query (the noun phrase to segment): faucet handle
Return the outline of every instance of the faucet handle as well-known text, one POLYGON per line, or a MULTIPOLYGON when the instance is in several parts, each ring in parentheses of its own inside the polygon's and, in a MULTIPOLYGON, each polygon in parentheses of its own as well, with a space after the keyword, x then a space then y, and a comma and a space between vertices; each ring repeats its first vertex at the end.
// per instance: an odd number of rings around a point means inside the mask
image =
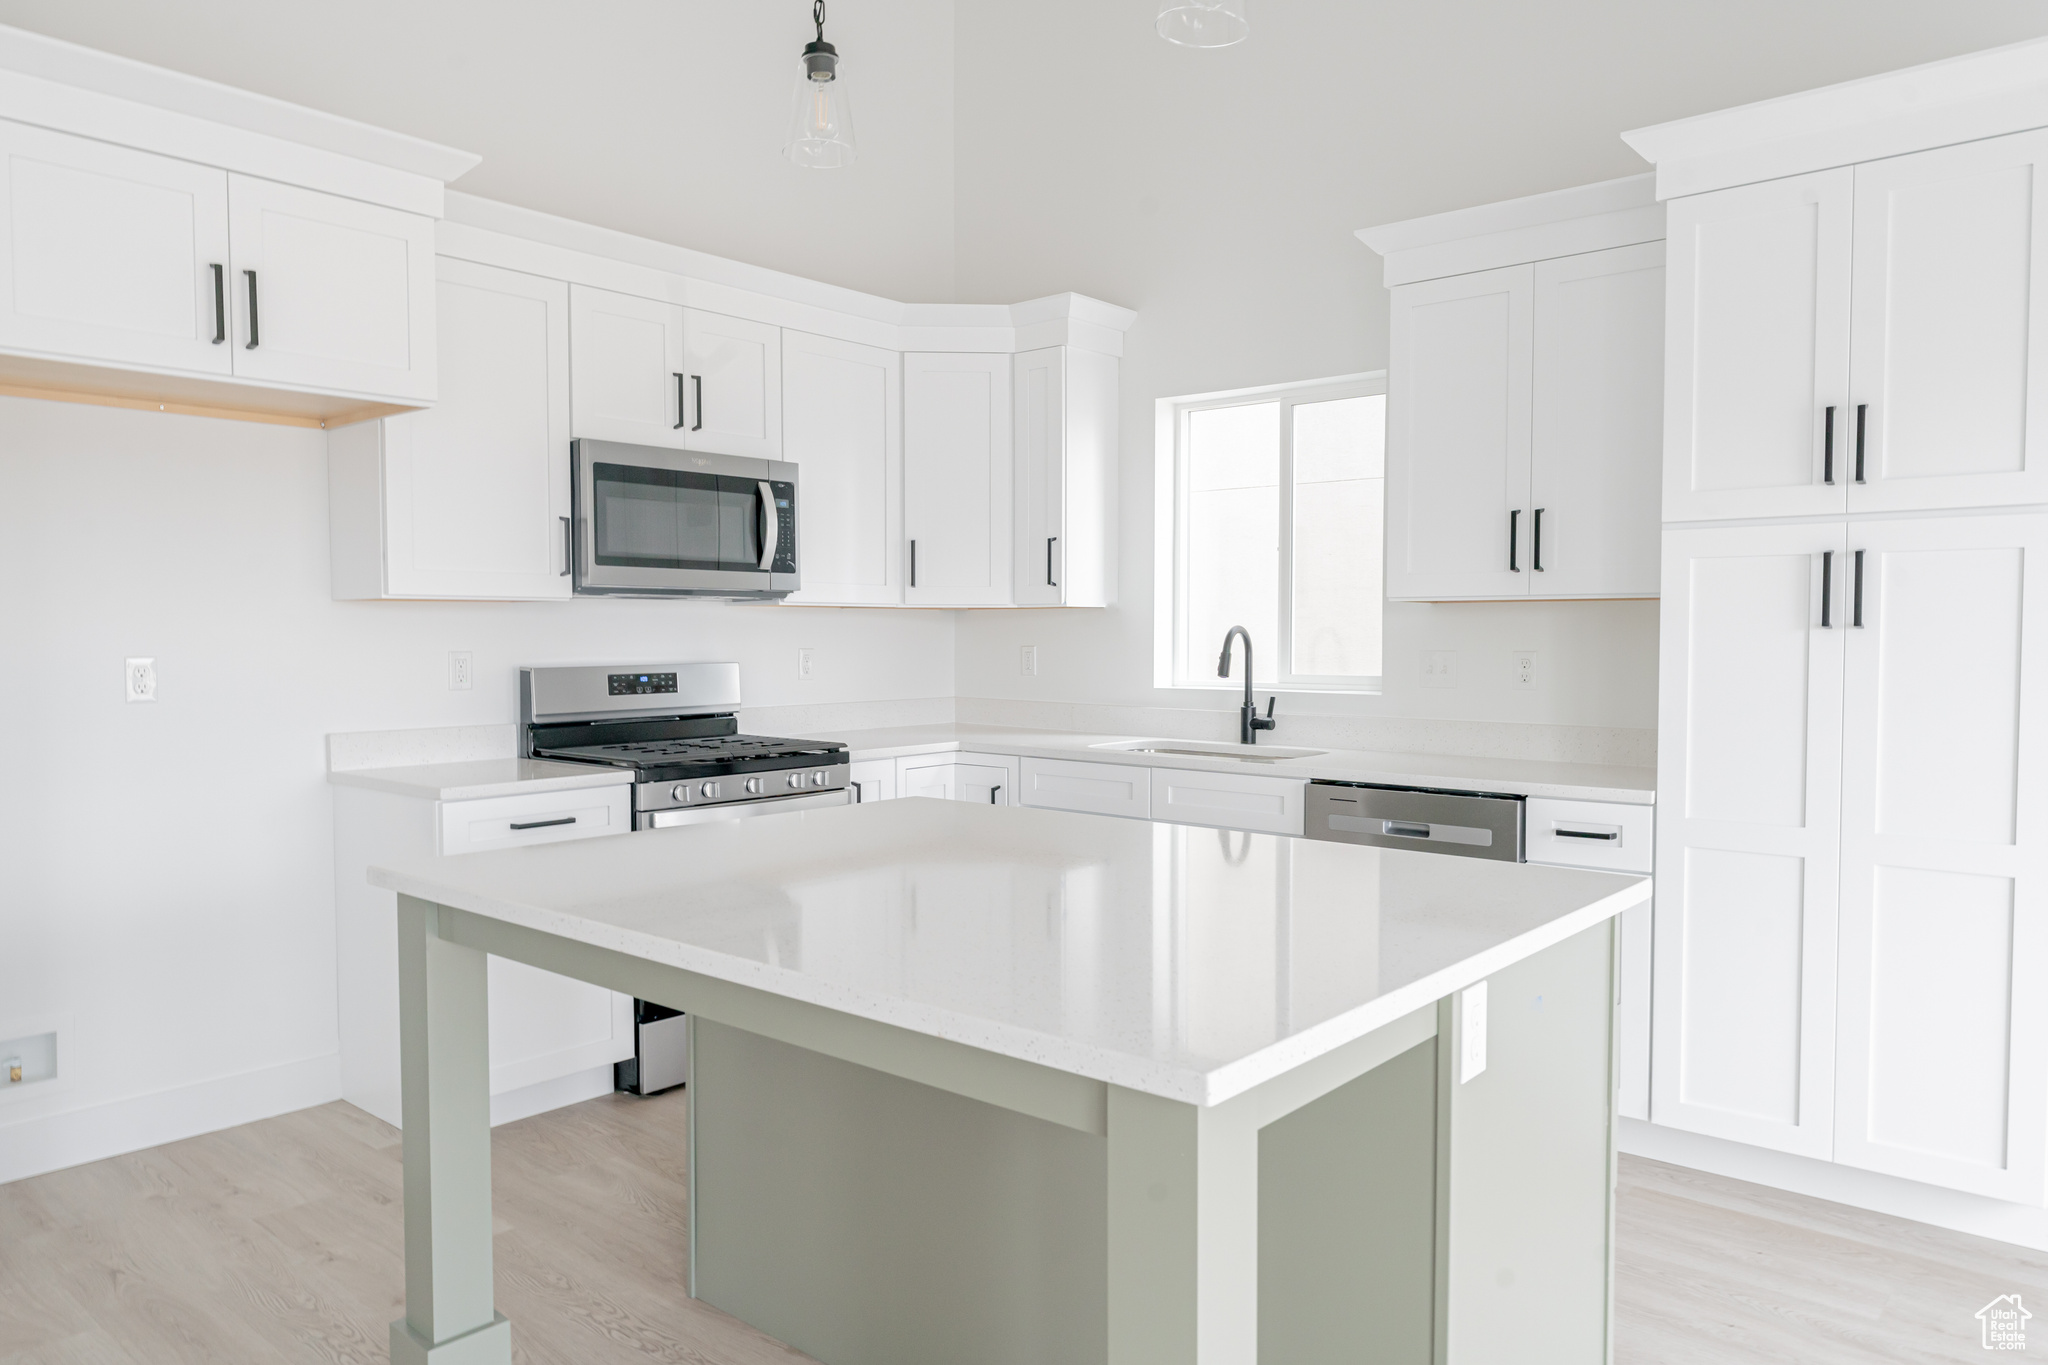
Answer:
POLYGON ((1265 716, 1259 716, 1256 712, 1255 703, 1253 709, 1254 714, 1250 718, 1249 724, 1254 731, 1276 729, 1277 722, 1273 717, 1273 711, 1276 697, 1269 695, 1267 710, 1265 716))

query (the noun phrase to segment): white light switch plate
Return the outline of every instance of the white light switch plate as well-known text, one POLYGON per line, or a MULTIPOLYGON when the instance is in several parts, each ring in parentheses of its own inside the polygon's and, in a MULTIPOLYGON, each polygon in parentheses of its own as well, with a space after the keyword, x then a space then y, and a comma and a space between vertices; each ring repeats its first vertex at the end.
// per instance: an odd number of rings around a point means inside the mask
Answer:
POLYGON ((1482 981, 1466 989, 1460 996, 1461 1017, 1459 1080, 1462 1085, 1485 1071, 1487 1058, 1487 981, 1482 981))
POLYGON ((156 701, 156 674, 153 658, 130 657, 125 660, 125 700, 131 703, 156 701))
POLYGON ((1020 673, 1024 676, 1035 676, 1038 672, 1038 647, 1034 645, 1020 646, 1020 673))

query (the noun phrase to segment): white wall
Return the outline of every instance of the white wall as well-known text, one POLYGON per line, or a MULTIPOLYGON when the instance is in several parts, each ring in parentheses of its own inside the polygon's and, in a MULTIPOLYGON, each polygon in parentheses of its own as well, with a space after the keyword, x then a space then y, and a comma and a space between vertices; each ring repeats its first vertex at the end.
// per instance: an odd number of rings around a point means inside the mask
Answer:
MULTIPOLYGON (((1982 0, 1934 7, 1911 0, 1748 0, 1684 7, 1633 0, 1482 0, 1456 5, 1317 0, 1256 0, 1245 44, 1207 53, 1168 46, 1151 32, 1141 0, 960 0, 956 24, 960 72, 992 61, 1000 78, 957 81, 958 297, 983 302, 1078 289, 1138 310, 1122 367, 1120 605, 1103 613, 963 613, 958 666, 962 695, 1147 706, 1235 706, 1230 694, 1152 689, 1152 470, 1154 401, 1161 397, 1365 371, 1386 364, 1386 305, 1378 259, 1350 235, 1360 227, 1637 172, 1644 167, 1618 139, 1620 130, 2020 39, 2048 30, 2038 0, 1982 0), (1040 676, 1020 676, 1017 645, 1040 645, 1040 676)), ((1655 603, 1388 606, 1385 695, 1375 699, 1281 698, 1280 711, 1647 728, 1655 724, 1655 603), (1423 651, 1457 651, 1462 678, 1454 690, 1418 686, 1423 651), (1541 650, 1544 682, 1534 693, 1508 689, 1508 652, 1541 650)))
POLYGON ((448 144, 485 158, 457 186, 464 191, 908 301, 949 301, 952 296, 952 0, 861 0, 832 6, 826 32, 842 51, 861 154, 853 168, 828 174, 801 170, 781 158, 801 48, 812 36, 808 0, 602 0, 602 4, 538 0, 357 0, 327 5, 256 0, 0 0, 1 22, 448 144))
POLYGON ((951 695, 954 627, 948 614, 592 599, 542 604, 338 602, 329 599, 324 432, 0 397, 0 568, 8 585, 0 636, 0 715, 6 716, 8 774, 0 794, 0 1022, 68 1015, 60 1091, 0 1093, 0 1179, 334 1097, 336 1079, 331 824, 323 735, 335 731, 510 723, 516 716, 516 668, 520 663, 618 658, 738 660, 750 706, 951 695), (161 700, 150 706, 123 702, 122 659, 154 656, 161 700), (475 690, 448 690, 446 651, 474 651, 475 690), (798 680, 797 647, 817 649, 817 676, 798 680))

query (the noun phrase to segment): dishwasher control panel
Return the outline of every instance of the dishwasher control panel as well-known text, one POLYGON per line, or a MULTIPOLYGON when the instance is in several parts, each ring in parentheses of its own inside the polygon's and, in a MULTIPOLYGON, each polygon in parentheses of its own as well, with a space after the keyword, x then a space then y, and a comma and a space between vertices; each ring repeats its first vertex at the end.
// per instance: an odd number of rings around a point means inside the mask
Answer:
POLYGON ((1515 862, 1525 861, 1525 798, 1518 795, 1456 792, 1311 780, 1305 793, 1306 838, 1515 862))

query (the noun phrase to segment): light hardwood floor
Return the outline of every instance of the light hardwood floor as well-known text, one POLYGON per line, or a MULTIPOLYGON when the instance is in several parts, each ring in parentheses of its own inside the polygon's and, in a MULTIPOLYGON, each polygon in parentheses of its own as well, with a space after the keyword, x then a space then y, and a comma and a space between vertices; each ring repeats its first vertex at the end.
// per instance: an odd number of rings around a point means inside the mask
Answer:
MULTIPOLYGON (((397 1132, 346 1104, 338 1103, 0 1187, 0 1365, 138 1365, 386 1361, 386 1324, 403 1312, 397 1132)), ((1972 1314, 1996 1295, 2015 1291, 2048 1305, 2048 1256, 1644 1160, 1623 1158, 1618 1265, 1619 1365, 1900 1365, 1984 1359, 1972 1314)), ((613 1095, 497 1129, 493 1146, 499 1307, 514 1321, 514 1357, 524 1365, 780 1365, 809 1359, 684 1295, 684 1094, 645 1100, 613 1095)))

